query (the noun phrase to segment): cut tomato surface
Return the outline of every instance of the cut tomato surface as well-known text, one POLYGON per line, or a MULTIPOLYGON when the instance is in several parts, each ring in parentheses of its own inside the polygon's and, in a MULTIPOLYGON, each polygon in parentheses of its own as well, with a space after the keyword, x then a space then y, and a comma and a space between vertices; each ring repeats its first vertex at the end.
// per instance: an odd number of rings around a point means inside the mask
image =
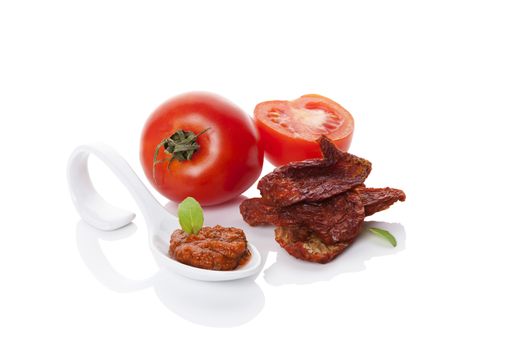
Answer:
POLYGON ((331 139, 341 151, 347 151, 350 145, 354 128, 354 121, 352 115, 339 104, 321 95, 310 94, 291 101, 284 101, 280 100, 263 102, 257 105, 254 113, 257 126, 259 130, 267 159, 273 164, 277 166, 291 162, 314 158, 321 158, 319 147, 316 141, 320 136, 324 135, 331 139))

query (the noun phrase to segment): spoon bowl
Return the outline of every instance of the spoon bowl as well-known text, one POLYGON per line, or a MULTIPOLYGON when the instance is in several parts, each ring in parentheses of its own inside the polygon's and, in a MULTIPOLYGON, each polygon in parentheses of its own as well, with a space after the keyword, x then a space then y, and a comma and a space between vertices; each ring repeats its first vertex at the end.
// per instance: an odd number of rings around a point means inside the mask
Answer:
POLYGON ((253 245, 248 243, 248 248, 251 254, 250 260, 244 265, 232 271, 220 271, 203 269, 184 264, 172 259, 165 252, 170 246, 156 235, 153 238, 151 250, 158 265, 178 274, 191 279, 206 281, 225 281, 238 279, 250 276, 256 273, 259 268, 261 260, 260 254, 253 245))
POLYGON ((87 162, 89 156, 94 155, 101 159, 114 173, 130 192, 144 216, 148 231, 150 248, 155 259, 159 266, 191 279, 206 281, 226 281, 244 278, 255 274, 260 271, 261 263, 261 257, 256 247, 248 242, 248 248, 251 254, 250 260, 242 266, 232 271, 220 271, 198 268, 181 263, 168 256, 170 237, 174 230, 180 228, 177 217, 170 213, 155 199, 125 160, 112 148, 104 144, 90 144, 77 147, 73 152, 68 162, 67 175, 70 192, 74 204, 81 218, 95 228, 103 230, 114 230, 129 224, 135 217, 134 213, 115 207, 102 198, 94 188, 89 173, 87 162))

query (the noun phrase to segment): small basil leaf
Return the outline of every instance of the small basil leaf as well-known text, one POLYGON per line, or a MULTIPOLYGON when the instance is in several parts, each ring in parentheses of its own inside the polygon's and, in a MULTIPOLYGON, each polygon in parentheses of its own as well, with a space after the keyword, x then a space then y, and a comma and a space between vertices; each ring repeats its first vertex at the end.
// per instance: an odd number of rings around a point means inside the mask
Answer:
POLYGON ((397 242, 395 237, 388 231, 383 229, 377 228, 369 228, 370 231, 376 235, 383 238, 387 240, 391 243, 393 247, 396 247, 397 246, 397 242))
POLYGON ((204 222, 203 213, 202 209, 198 201, 191 197, 188 197, 179 204, 178 209, 178 213, 179 221, 180 225, 185 232, 189 234, 197 234, 202 227, 204 222))

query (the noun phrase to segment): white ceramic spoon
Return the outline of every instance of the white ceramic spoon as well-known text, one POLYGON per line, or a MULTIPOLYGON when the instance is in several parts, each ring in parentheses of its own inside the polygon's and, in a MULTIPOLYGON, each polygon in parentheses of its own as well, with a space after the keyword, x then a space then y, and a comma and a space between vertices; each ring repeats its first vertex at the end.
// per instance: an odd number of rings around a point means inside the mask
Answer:
POLYGON ((232 271, 216 271, 197 268, 180 263, 168 256, 170 235, 175 229, 180 228, 177 217, 168 212, 151 194, 126 161, 112 148, 103 144, 90 144, 80 146, 74 150, 68 162, 67 177, 73 202, 82 219, 96 228, 103 230, 114 230, 129 224, 135 217, 134 213, 115 207, 104 200, 95 190, 90 179, 87 163, 89 155, 94 155, 101 159, 115 174, 126 187, 134 198, 143 214, 148 227, 149 239, 149 244, 154 257, 158 264, 179 274, 192 279, 207 281, 222 281, 240 279, 254 274, 258 271, 261 264, 261 257, 254 245, 248 244, 251 254, 249 262, 240 268, 232 271))

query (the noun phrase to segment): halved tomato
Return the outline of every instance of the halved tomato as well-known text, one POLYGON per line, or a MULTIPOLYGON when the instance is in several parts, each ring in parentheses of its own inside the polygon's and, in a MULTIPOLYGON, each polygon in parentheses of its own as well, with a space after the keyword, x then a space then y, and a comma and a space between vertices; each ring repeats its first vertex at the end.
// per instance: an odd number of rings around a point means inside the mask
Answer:
POLYGON ((266 157, 273 165, 278 166, 294 161, 321 157, 319 146, 316 141, 320 136, 324 135, 331 139, 341 151, 347 151, 351 143, 354 127, 354 121, 352 115, 339 104, 323 96, 314 94, 309 94, 292 101, 270 101, 259 103, 255 108, 255 119, 262 141, 266 157))

